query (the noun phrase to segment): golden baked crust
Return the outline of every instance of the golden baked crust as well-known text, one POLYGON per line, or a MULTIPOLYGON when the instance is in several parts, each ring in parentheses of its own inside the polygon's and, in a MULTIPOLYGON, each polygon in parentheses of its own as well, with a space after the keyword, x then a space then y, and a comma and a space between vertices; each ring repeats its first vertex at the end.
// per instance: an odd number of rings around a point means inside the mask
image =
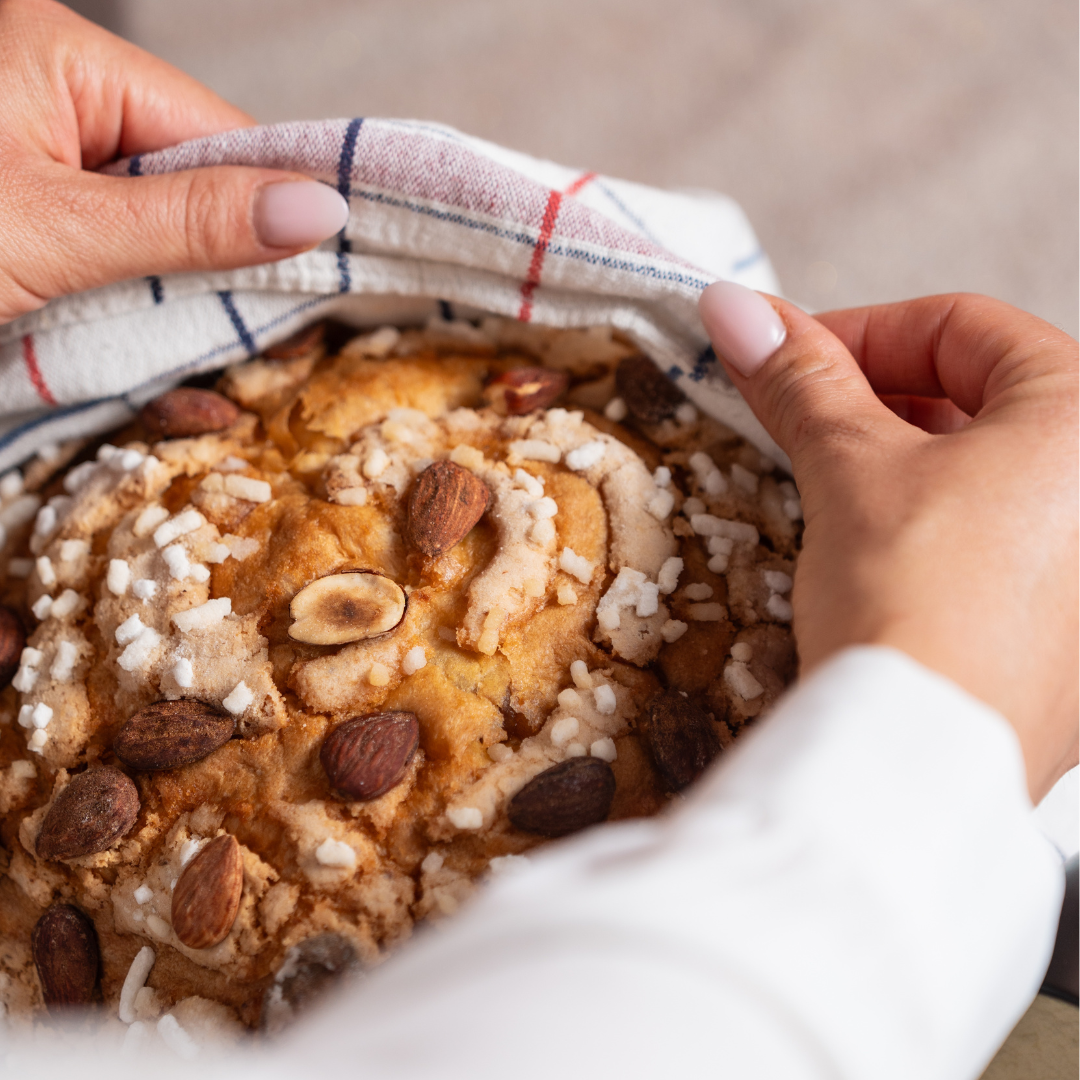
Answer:
POLYGON ((0 997, 14 1014, 27 1014, 43 1002, 30 948, 31 929, 51 903, 70 902, 93 918, 102 954, 100 994, 114 1010, 134 955, 150 944, 157 958, 132 1014, 149 1019, 165 1009, 257 1025, 263 996, 290 949, 318 934, 338 934, 369 965, 409 934, 416 919, 452 913, 499 857, 524 854, 544 838, 512 827, 507 803, 536 774, 575 755, 610 759, 616 782, 610 819, 655 813, 672 797, 640 721, 666 686, 703 712, 721 747, 776 698, 795 672, 788 591, 801 528, 796 492, 754 448, 687 405, 655 423, 635 418, 615 391, 615 368, 635 351, 610 331, 554 331, 487 320, 361 335, 330 356, 317 335, 226 372, 219 388, 244 410, 226 431, 150 443, 137 424, 62 476, 27 475, 30 495, 9 480, 0 515, 10 525, 3 599, 33 628, 18 676, 0 697, 0 997), (141 807, 135 826, 109 849, 56 862, 37 857, 35 844, 46 814, 74 774, 118 763, 137 783, 141 807), (353 716, 388 711, 416 714, 420 745, 395 787, 369 802, 336 798, 319 755, 327 734, 353 716), (388 633, 327 647, 295 639, 293 600, 311 581, 354 571, 372 571, 399 584, 408 596, 403 620, 388 633), (236 717, 236 736, 193 765, 141 772, 118 761, 112 743, 129 718, 157 701, 198 700, 236 717), (170 923, 173 886, 196 850, 224 832, 239 840, 244 883, 234 924, 220 944, 193 950, 178 939, 170 923), (460 542, 435 558, 407 542, 408 496, 431 461, 449 461, 482 480, 491 493, 487 512, 460 542), (557 407, 504 417, 485 404, 484 388, 507 371, 538 364, 569 375, 571 388, 557 407))

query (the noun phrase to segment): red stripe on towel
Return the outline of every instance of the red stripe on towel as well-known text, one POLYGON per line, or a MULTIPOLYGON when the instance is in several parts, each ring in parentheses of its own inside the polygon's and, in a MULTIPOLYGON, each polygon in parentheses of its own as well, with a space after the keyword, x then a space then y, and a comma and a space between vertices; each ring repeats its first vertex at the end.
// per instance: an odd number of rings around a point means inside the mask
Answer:
POLYGON ((519 321, 526 322, 530 320, 532 311, 532 296, 539 283, 545 254, 550 240, 563 196, 560 192, 551 190, 541 224, 539 237, 535 246, 525 280, 521 288, 521 304, 518 316, 519 321))
POLYGON ((29 377, 38 394, 47 405, 54 406, 58 404, 48 387, 40 370, 35 351, 32 336, 27 334, 22 340, 23 356, 29 377))
POLYGON ((564 194, 571 196, 577 195, 586 185, 599 175, 595 172, 586 172, 574 181, 565 189, 564 194))

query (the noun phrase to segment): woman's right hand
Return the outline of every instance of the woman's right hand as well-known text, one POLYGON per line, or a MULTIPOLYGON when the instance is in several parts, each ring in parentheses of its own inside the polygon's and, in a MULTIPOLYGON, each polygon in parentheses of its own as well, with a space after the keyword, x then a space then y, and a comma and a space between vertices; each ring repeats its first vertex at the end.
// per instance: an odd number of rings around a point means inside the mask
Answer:
POLYGON ((1015 728, 1025 756, 1030 794, 1036 802, 1077 759, 1078 653, 1077 342, 1037 317, 986 297, 958 294, 809 316, 792 305, 724 281, 704 290, 700 314, 728 373, 766 428, 791 459, 807 522, 793 590, 794 626, 804 673, 849 644, 892 645, 951 679, 1001 712, 1015 728))

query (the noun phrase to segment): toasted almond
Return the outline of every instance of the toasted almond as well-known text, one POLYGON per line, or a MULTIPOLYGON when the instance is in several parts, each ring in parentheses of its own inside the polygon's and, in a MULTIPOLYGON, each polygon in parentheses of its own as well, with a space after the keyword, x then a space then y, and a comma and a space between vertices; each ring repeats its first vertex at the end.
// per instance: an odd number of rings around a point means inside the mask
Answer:
POLYGON ((231 930, 238 912, 243 889, 243 862, 238 842, 232 835, 224 834, 206 844, 183 870, 173 891, 171 915, 174 933, 182 943, 193 949, 209 948, 223 941, 231 930))
POLYGON ((161 395, 147 403, 141 411, 140 418, 150 434, 156 438, 189 437, 223 430, 234 424, 239 416, 239 410, 235 404, 217 392, 191 387, 178 387, 161 395))
POLYGON ((266 348, 263 353, 264 358, 274 360, 295 360, 315 353, 322 354, 327 330, 326 322, 318 322, 302 329, 289 337, 266 348))
POLYGON ((291 601, 290 612, 294 620, 288 631, 292 638, 305 643, 321 645, 336 645, 373 637, 391 630, 401 622, 405 612, 406 598, 403 589, 388 577, 372 572, 345 572, 320 578, 299 591, 291 601))
POLYGON ((632 356, 621 361, 616 370, 616 389, 632 416, 644 423, 653 424, 673 415, 676 408, 687 399, 682 391, 650 360, 643 356, 632 356))
POLYGON ((20 657, 26 641, 25 630, 17 614, 8 606, 0 606, 0 690, 8 686, 19 668, 20 657))
POLYGON ((133 827, 141 806, 134 782, 125 774, 111 765, 76 774, 56 798, 46 815, 36 842, 36 853, 41 859, 62 860, 91 854, 109 849, 133 827))
POLYGON ((538 774, 515 795, 508 806, 508 815, 512 825, 520 830, 549 837, 560 837, 605 820, 610 810, 616 787, 614 772, 606 761, 596 757, 572 757, 538 774))
POLYGON ((99 944, 94 924, 86 914, 70 904, 58 903, 51 906, 38 921, 32 932, 32 952, 42 989, 43 1000, 47 1007, 89 1005, 93 999, 100 968, 99 944))
POLYGON ((401 782, 416 751, 419 740, 419 722, 414 712, 394 711, 358 717, 341 724, 326 737, 320 752, 320 760, 334 790, 344 798, 359 801, 372 800, 387 792, 401 782))
POLYGON ((566 391, 569 381, 568 375, 564 372, 537 367, 513 368, 492 379, 484 391, 484 398, 499 415, 523 415, 535 410, 548 408, 566 391))
POLYGON ((163 701, 155 703, 133 715, 120 730, 113 743, 113 751, 124 764, 142 771, 152 771, 172 769, 199 761, 230 740, 235 730, 236 719, 203 702, 183 699, 176 701, 163 701))
POLYGON ((341 935, 331 932, 324 932, 304 940, 289 950, 281 967, 265 993, 260 1019, 260 1028, 269 1034, 278 1034, 343 978, 360 971, 355 946, 341 935))
POLYGON ((680 791, 700 776, 720 751, 720 743, 712 722, 703 710, 676 691, 670 690, 658 696, 651 704, 647 713, 639 719, 639 730, 666 787, 672 791, 680 791))
POLYGON ((437 461, 424 470, 417 479, 408 504, 407 534, 410 542, 424 554, 433 557, 443 554, 462 540, 481 518, 489 505, 491 493, 485 482, 468 470, 449 461, 437 461))

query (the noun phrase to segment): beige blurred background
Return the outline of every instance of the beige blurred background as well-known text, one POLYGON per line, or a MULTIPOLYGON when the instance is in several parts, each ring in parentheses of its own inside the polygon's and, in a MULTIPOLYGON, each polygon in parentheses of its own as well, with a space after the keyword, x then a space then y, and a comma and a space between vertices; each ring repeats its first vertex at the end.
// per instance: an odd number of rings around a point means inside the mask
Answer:
POLYGON ((1069 0, 528 0, 72 0, 71 6, 186 70, 262 121, 364 115, 434 119, 532 154, 654 185, 718 189, 745 207, 791 298, 817 310, 958 289, 985 292, 1032 311, 1078 336, 1077 4, 1069 0))

